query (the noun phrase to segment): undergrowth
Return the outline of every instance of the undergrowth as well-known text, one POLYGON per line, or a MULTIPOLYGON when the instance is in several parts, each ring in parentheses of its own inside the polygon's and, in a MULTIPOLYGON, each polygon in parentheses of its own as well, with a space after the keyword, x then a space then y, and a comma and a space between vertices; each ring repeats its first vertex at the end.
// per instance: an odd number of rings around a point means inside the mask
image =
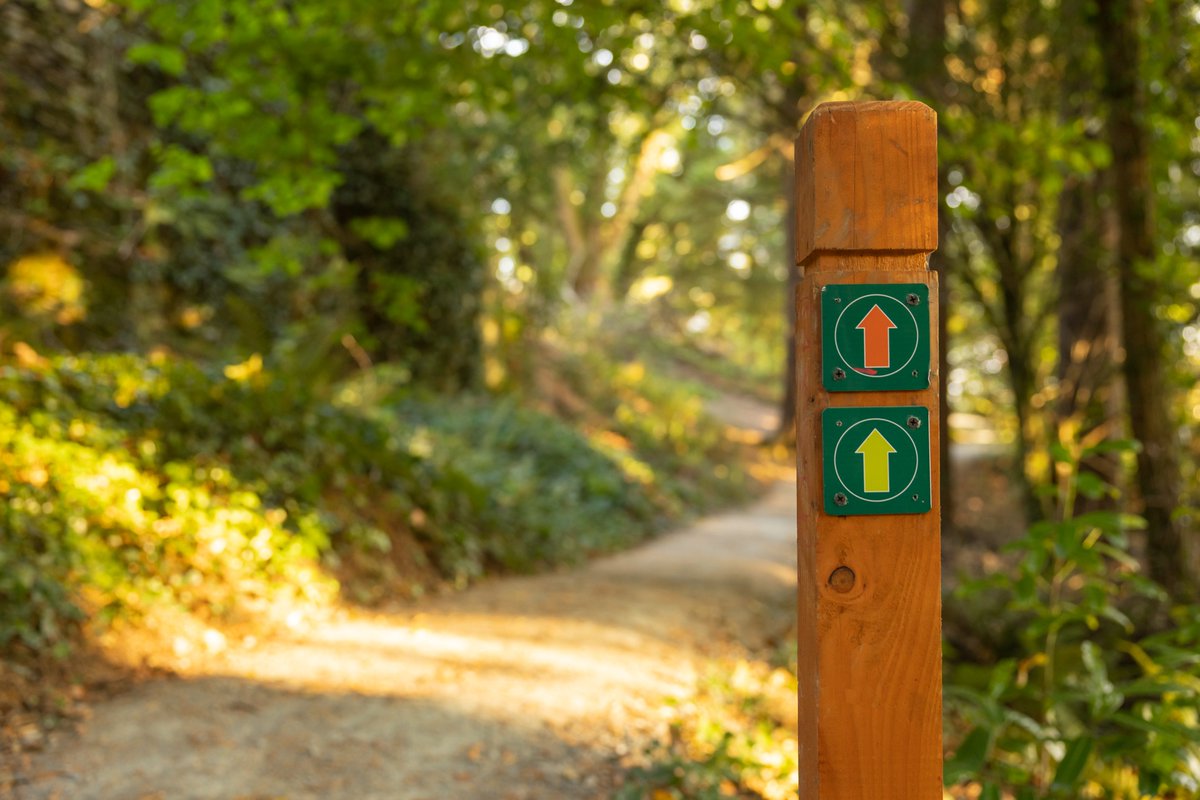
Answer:
POLYGON ((368 410, 320 399, 265 367, 257 358, 221 370, 166 356, 84 355, 30 360, 0 368, 0 492, 5 510, 0 530, 0 653, 64 653, 86 622, 136 618, 163 604, 218 619, 253 612, 280 598, 302 603, 327 603, 339 589, 331 574, 348 561, 394 560, 396 548, 416 549, 409 560, 428 565, 446 583, 460 586, 489 571, 525 571, 569 563, 633 543, 671 520, 747 494, 752 485, 720 430, 692 400, 637 374, 637 368, 593 359, 579 378, 583 396, 605 400, 590 424, 569 423, 494 397, 425 397, 398 395, 368 410))
POLYGON ((714 663, 695 695, 685 701, 673 700, 669 705, 670 718, 668 738, 653 742, 635 758, 638 763, 627 771, 624 786, 613 800, 723 800, 728 797, 749 800, 795 800, 798 796, 798 754, 796 734, 796 662, 794 645, 775 653, 769 660, 714 663))
POLYGON ((1134 449, 1132 443, 1108 441, 1095 446, 1057 445, 1053 452, 1061 477, 1055 488, 1057 517, 1037 522, 1006 548, 1013 565, 962 585, 946 602, 961 605, 979 621, 979 630, 1008 627, 1018 631, 1016 642, 982 664, 965 660, 947 646, 945 737, 952 753, 945 763, 945 781, 952 797, 988 800, 1044 800, 1176 798, 1200 797, 1200 628, 1196 605, 1166 609, 1166 594, 1140 572, 1140 562, 1130 554, 1132 536, 1146 527, 1142 518, 1116 510, 1117 490, 1080 465, 1097 456, 1134 449), (1159 620, 1134 621, 1157 607, 1159 620), (1085 498, 1097 507, 1079 514, 1076 510, 1085 498))

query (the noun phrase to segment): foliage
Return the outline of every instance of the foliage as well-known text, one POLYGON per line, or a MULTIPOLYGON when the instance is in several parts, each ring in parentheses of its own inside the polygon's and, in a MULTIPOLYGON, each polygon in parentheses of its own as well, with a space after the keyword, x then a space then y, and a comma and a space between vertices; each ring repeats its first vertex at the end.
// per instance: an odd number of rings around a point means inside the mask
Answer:
MULTIPOLYGON (((1069 465, 1073 490, 1023 504, 1040 522, 1015 547, 1016 577, 994 576, 968 596, 1014 595, 1000 621, 1023 632, 982 676, 970 664, 949 670, 962 687, 963 774, 1053 795, 1120 770, 1122 746, 1147 748, 1137 779, 1185 787, 1166 766, 1194 693, 1166 688, 1190 674, 1191 622, 1153 637, 1128 632, 1123 609, 1155 595, 1126 554, 1135 519, 1107 510, 1073 513, 1075 493, 1100 494, 1095 462, 1050 448, 1064 423, 1111 439, 1140 395, 1115 383, 1123 351, 1158 374, 1169 419, 1144 453, 1184 448, 1182 477, 1194 479, 1200 454, 1196 433, 1200 219, 1195 98, 1200 31, 1194 2, 1133 2, 1126 33, 1142 42, 1140 59, 1105 52, 1092 0, 980 0, 971 3, 778 0, 428 2, 223 0, 193 2, 8 0, 0 5, 0 350, 24 341, 56 358, 7 369, 0 381, 0 476, 10 501, 0 539, 1 640, 41 647, 63 641, 83 606, 124 614, 163 601, 224 611, 284 591, 318 599, 330 591, 316 566, 413 547, 457 584, 491 569, 534 569, 618 546, 673 518, 743 496, 750 485, 720 427, 704 416, 696 387, 663 378, 661 360, 761 384, 778 376, 790 320, 781 312, 790 271, 791 138, 818 101, 923 96, 939 111, 949 358, 947 403, 976 417, 983 437, 1015 442, 1022 481, 1054 479, 1056 464, 1069 465), (1102 131, 1114 105, 1103 65, 1124 64, 1148 147, 1123 186, 1102 131), (1138 273, 1111 252, 1131 233, 1146 236, 1138 273), (1122 310, 1110 291, 1114 274, 1133 279, 1141 308, 1122 310), (411 391, 349 402, 346 386, 359 381, 411 391), (1137 320, 1167 334, 1130 347, 1137 320), (1123 214, 1120 199, 1136 191, 1158 201, 1123 214), (713 367, 711 357, 742 359, 747 370, 713 367)), ((1173 475, 1140 499, 1173 503, 1173 475)), ((1091 454, 1129 475, 1133 461, 1091 454)))
POLYGON ((742 467, 739 447, 727 439, 725 427, 707 414, 704 405, 707 391, 703 386, 679 381, 653 362, 655 350, 637 338, 647 335, 640 327, 627 328, 619 315, 611 315, 593 322, 559 323, 565 337, 556 351, 541 351, 551 357, 563 382, 581 399, 588 412, 578 419, 594 446, 606 452, 620 464, 629 477, 639 482, 664 512, 673 516, 700 513, 744 496, 753 483, 742 467))
POLYGON ((998 572, 961 588, 959 602, 994 592, 1007 599, 1005 613, 1020 623, 1020 650, 983 667, 948 660, 945 692, 954 754, 945 764, 947 785, 968 781, 981 784, 983 797, 999 797, 1002 790, 1019 798, 1138 797, 1173 791, 1191 796, 1200 790, 1200 735, 1195 724, 1200 716, 1200 632, 1191 607, 1179 608, 1174 627, 1162 633, 1141 636, 1125 610, 1140 600, 1162 601, 1162 590, 1138 573, 1139 563, 1130 554, 1129 532, 1145 527, 1138 517, 1106 509, 1073 514, 1077 499, 1106 497, 1114 491, 1093 473, 1079 469, 1083 460, 1130 445, 1112 441, 1095 447, 1055 448, 1064 477, 1060 489, 1061 520, 1038 522, 1007 548, 1014 559, 1012 572, 998 572))
POLYGON ((628 770, 624 787, 616 796, 617 800, 674 800, 714 800, 730 797, 764 800, 794 800, 797 796, 797 748, 793 707, 796 688, 795 659, 789 665, 772 667, 768 663, 743 661, 714 667, 693 698, 672 703, 672 717, 668 741, 653 742, 641 756, 646 763, 628 770))
POLYGON ((400 419, 415 427, 407 448, 424 455, 424 480, 436 482, 436 490, 429 494, 432 516, 450 522, 422 532, 431 542, 434 560, 460 582, 494 569, 526 571, 562 563, 577 563, 589 555, 609 551, 637 540, 663 518, 648 496, 615 463, 573 428, 511 403, 468 398, 446 405, 410 401, 382 412, 380 419, 400 419))
POLYGON ((332 196, 332 212, 341 227, 340 247, 355 269, 353 300, 361 345, 374 361, 406 364, 416 383, 444 391, 478 387, 481 348, 477 323, 484 280, 484 267, 475 229, 464 219, 458 198, 447 187, 438 185, 439 177, 425 164, 432 156, 413 147, 395 151, 378 138, 363 137, 340 149, 339 167, 344 180, 332 196))
POLYGON ((17 641, 37 650, 65 643, 85 607, 105 618, 142 612, 162 601, 220 617, 283 595, 310 602, 326 601, 334 587, 319 566, 353 550, 386 554, 404 528, 423 550, 413 557, 436 565, 447 580, 459 585, 490 570, 524 570, 577 561, 634 542, 686 508, 687 498, 709 493, 732 500, 746 490, 746 484, 694 478, 683 467, 706 457, 683 439, 653 438, 658 428, 642 421, 641 451, 656 468, 632 469, 633 457, 610 445, 599 447, 562 422, 508 402, 479 397, 449 401, 411 398, 363 411, 318 400, 255 357, 216 371, 174 358, 121 355, 41 359, 0 370, 0 417, 4 422, 0 485, 8 501, 0 530, 0 648, 17 641))
MULTIPOLYGON (((35 650, 64 644, 81 615, 80 604, 104 618, 143 612, 153 603, 170 602, 219 614, 286 592, 314 602, 326 595, 330 586, 314 571, 314 558, 328 546, 328 530, 309 504, 271 492, 273 480, 301 470, 284 466, 252 480, 237 475, 210 416, 224 393, 237 393, 236 383, 214 382, 189 365, 156 365, 129 356, 91 359, 66 358, 30 368, 4 367, 0 377, 0 418, 4 418, 2 476, 6 513, 0 533, 0 563, 5 564, 0 623, 0 648, 17 640, 35 650)), ((264 452, 275 429, 254 427, 237 431, 233 421, 228 439, 244 452, 264 452), (249 429, 263 432, 264 442, 250 439, 249 429)), ((243 418, 256 410, 246 405, 243 418)))

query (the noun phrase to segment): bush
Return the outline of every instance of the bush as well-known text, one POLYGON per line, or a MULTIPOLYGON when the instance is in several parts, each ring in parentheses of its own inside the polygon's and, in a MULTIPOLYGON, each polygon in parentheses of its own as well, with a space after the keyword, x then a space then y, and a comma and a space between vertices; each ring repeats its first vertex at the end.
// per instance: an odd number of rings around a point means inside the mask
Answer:
MULTIPOLYGON (((366 412, 317 399, 295 381, 268 372, 258 358, 217 370, 162 356, 88 355, 0 367, 0 491, 6 501, 0 536, 0 651, 19 643, 38 652, 63 647, 89 611, 101 619, 140 614, 159 602, 222 617, 282 597, 316 603, 329 599, 337 587, 322 569, 347 555, 383 558, 394 546, 420 547, 413 560, 434 565, 457 586, 490 570, 529 570, 567 563, 630 544, 686 510, 743 494, 748 484, 737 469, 725 465, 728 486, 697 466, 725 447, 697 410, 670 403, 618 424, 631 438, 596 427, 583 434, 561 421, 496 398, 407 398, 366 412)), ((630 403, 644 396, 618 380, 612 395, 630 403)))
POLYGON ((629 770, 617 800, 652 798, 656 800, 716 800, 731 797, 759 800, 796 800, 798 779, 798 746, 795 731, 796 662, 794 656, 784 665, 744 661, 714 666, 695 697, 685 703, 675 702, 668 741, 653 742, 641 756, 643 763, 629 770))
POLYGON ((1114 492, 1094 475, 1078 471, 1080 462, 1097 453, 1096 447, 1072 453, 1063 448, 1056 456, 1070 471, 1060 495, 1061 520, 1039 522, 1009 548, 1017 562, 1013 573, 999 572, 963 587, 956 600, 963 603, 991 591, 1007 598, 1006 614, 1020 621, 1020 652, 985 665, 946 663, 947 739, 956 747, 944 770, 948 787, 959 783, 981 798, 1139 798, 1145 796, 1195 796, 1200 790, 1200 629, 1195 608, 1176 609, 1177 627, 1164 633, 1140 635, 1122 607, 1139 598, 1161 601, 1165 596, 1157 586, 1138 574, 1138 562, 1129 555, 1128 531, 1145 527, 1140 517, 1108 511, 1073 514, 1077 495, 1097 498, 1114 492))
POLYGON ((287 493, 287 460, 265 458, 270 428, 257 440, 247 437, 248 420, 239 419, 235 400, 227 406, 228 396, 248 390, 229 380, 213 380, 191 364, 162 361, 156 365, 130 355, 65 359, 32 368, 0 368, 0 486, 7 498, 4 523, 0 530, 0 571, 5 575, 0 606, 0 648, 16 640, 35 650, 63 644, 82 617, 81 603, 103 618, 145 611, 152 602, 173 602, 190 609, 204 607, 217 614, 285 592, 313 601, 327 597, 331 586, 313 567, 316 557, 329 546, 327 526, 310 504, 287 493), (248 478, 269 460, 275 468, 248 478), (256 450, 263 454, 255 464, 246 455, 256 450))
POLYGON ((387 410, 384 418, 401 419, 415 427, 408 445, 426 455, 430 479, 436 478, 443 490, 451 483, 458 491, 431 492, 435 515, 456 523, 428 532, 440 563, 449 575, 473 577, 488 569, 524 571, 556 564, 577 562, 589 555, 612 550, 638 540, 663 519, 651 501, 613 460, 592 446, 583 435, 563 423, 511 403, 474 398, 440 404, 409 402, 387 410))
POLYGON ((743 469, 744 453, 727 438, 724 426, 706 414, 703 395, 651 369, 633 353, 624 358, 613 358, 603 343, 573 352, 558 353, 557 368, 576 394, 582 398, 595 416, 582 422, 591 442, 625 464, 626 472, 642 483, 668 515, 700 513, 746 497, 754 483, 743 469))

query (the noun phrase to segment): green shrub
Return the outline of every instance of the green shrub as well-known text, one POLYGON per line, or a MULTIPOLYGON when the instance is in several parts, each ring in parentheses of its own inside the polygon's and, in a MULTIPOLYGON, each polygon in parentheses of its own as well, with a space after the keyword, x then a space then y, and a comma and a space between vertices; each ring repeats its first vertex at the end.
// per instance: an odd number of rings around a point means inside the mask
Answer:
POLYGON ((165 601, 224 614, 242 603, 287 592, 314 601, 327 595, 331 586, 313 568, 314 559, 329 545, 326 526, 311 507, 287 499, 270 487, 271 474, 245 480, 229 467, 230 453, 215 434, 220 392, 236 389, 206 377, 190 364, 152 364, 128 355, 64 359, 41 369, 0 368, 0 487, 6 499, 4 523, 0 528, 0 648, 16 640, 35 649, 62 645, 81 616, 80 601, 103 617, 144 611, 152 603, 165 601), (199 411, 206 402, 214 406, 208 416, 199 411))
POLYGON ((695 696, 684 702, 673 702, 669 739, 652 743, 640 756, 642 763, 630 769, 615 800, 675 800, 716 800, 732 797, 760 800, 796 800, 798 788, 798 748, 795 729, 796 666, 794 656, 786 666, 771 667, 768 663, 743 661, 732 664, 715 665, 695 696))
POLYGON ((959 603, 995 591, 1008 598, 1006 612, 1021 621, 1020 652, 984 666, 946 662, 947 738, 956 748, 944 767, 947 785, 977 783, 983 798, 1139 798, 1145 795, 1194 796, 1200 791, 1200 649, 1200 629, 1195 608, 1176 609, 1176 627, 1164 633, 1140 637, 1122 607, 1137 599, 1163 600, 1161 589, 1138 574, 1138 562, 1130 556, 1127 532, 1145 526, 1138 517, 1106 510, 1074 515, 1075 497, 1112 495, 1112 490, 1093 474, 1079 472, 1080 461, 1097 453, 1097 447, 1070 452, 1060 447, 1055 457, 1070 470, 1059 499, 1062 519, 1037 523, 1009 548, 1016 559, 1014 572, 999 572, 967 585, 958 594, 959 603))
POLYGON ((415 426, 408 445, 427 454, 427 466, 444 487, 450 481, 459 491, 443 495, 434 512, 455 523, 430 533, 440 564, 451 574, 472 576, 490 568, 523 571, 555 564, 576 562, 591 554, 612 550, 640 539, 661 520, 648 497, 623 473, 617 463, 590 445, 585 437, 563 423, 511 403, 475 398, 437 404, 410 402, 386 410, 380 418, 401 419, 415 426))
POLYGON ((598 422, 592 423, 591 441, 626 463, 627 472, 643 483, 665 512, 674 515, 701 513, 743 498, 752 490, 753 482, 743 469, 744 455, 726 436, 725 427, 705 413, 703 396, 651 369, 639 358, 613 359, 602 344, 560 356, 559 369, 577 393, 598 413, 598 422))
MULTIPOLYGON (((699 467, 714 451, 735 458, 696 409, 674 400, 636 420, 615 408, 634 447, 619 434, 597 428, 583 434, 561 421, 495 398, 409 398, 365 411, 320 400, 295 381, 273 375, 256 357, 220 370, 166 357, 66 356, 28 367, 0 366, 0 489, 5 509, 0 532, 0 651, 18 642, 37 651, 62 647, 89 610, 101 619, 140 614, 159 602, 221 616, 282 596, 322 603, 336 587, 319 566, 349 552, 383 557, 392 546, 420 546, 418 561, 435 565, 446 579, 459 586, 489 570, 528 570, 572 562, 634 542, 684 511, 745 492, 741 471, 724 466, 728 486, 699 467)), ((639 398, 618 381, 613 396, 639 398)))

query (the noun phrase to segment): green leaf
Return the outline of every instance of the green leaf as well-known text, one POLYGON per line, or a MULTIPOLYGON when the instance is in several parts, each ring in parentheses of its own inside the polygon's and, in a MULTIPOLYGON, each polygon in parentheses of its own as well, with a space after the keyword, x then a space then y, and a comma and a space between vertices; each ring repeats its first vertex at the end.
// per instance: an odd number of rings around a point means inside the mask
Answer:
POLYGON ((954 754, 944 765, 944 780, 946 785, 953 785, 965 779, 973 778, 978 776, 985 762, 991 742, 991 731, 981 727, 976 727, 967 736, 954 754))
POLYGON ((1016 599, 1024 603, 1032 603, 1036 598, 1037 583, 1034 573, 1027 571, 1022 574, 1018 580, 1013 583, 1013 589, 1016 599))
POLYGON ((1107 682, 1108 679, 1107 668, 1103 660, 1102 655, 1094 643, 1090 641, 1084 641, 1081 646, 1081 654, 1082 660, 1089 673, 1093 679, 1099 682, 1107 682))
POLYGON ((1069 743, 1065 754, 1056 771, 1051 788, 1059 790, 1075 789, 1090 757, 1093 746, 1093 740, 1089 737, 1078 737, 1069 743))
POLYGON ((186 56, 181 49, 163 44, 148 42, 141 42, 130 47, 126 54, 127 60, 132 64, 152 64, 157 66, 166 73, 174 77, 182 75, 186 67, 186 56))
POLYGON ((1115 489, 1093 472, 1081 472, 1077 475, 1076 482, 1078 493, 1090 499, 1097 499, 1115 494, 1115 489))
POLYGON ((84 191, 101 192, 106 188, 116 171, 116 163, 114 158, 110 155, 101 158, 80 170, 73 175, 68 183, 68 188, 74 191, 84 191))
POLYGON ((1107 556, 1130 570, 1136 570, 1140 569, 1140 564, 1137 559, 1125 551, 1107 544, 1099 543, 1093 546, 1099 552, 1107 556))
POLYGON ((170 125, 186 110, 198 102, 200 97, 199 91, 192 87, 180 85, 172 87, 156 93, 149 98, 149 106, 156 124, 164 127, 170 125))
POLYGON ((990 677, 987 693, 993 700, 1001 697, 1011 684, 1016 672, 1016 659, 1009 658, 997 663, 990 677))
POLYGON ((1081 528, 1087 528, 1096 527, 1107 532, 1114 531, 1141 530, 1147 526, 1144 518, 1133 514, 1108 511, 1095 511, 1077 516, 1074 521, 1081 528))
POLYGON ((1141 449, 1140 445, 1136 440, 1124 439, 1110 440, 1104 441, 1096 445, 1085 448, 1083 452, 1084 457, 1095 454, 1121 453, 1124 452, 1136 453, 1141 449))
POLYGON ((1039 739, 1043 739, 1048 737, 1050 733, 1046 728, 1031 717, 1018 711, 1011 709, 1006 709, 1003 715, 1003 720, 1028 732, 1035 737, 1039 739))
POLYGON ((1161 777, 1152 771, 1143 769, 1139 771, 1138 778, 1138 789, 1139 795, 1144 796, 1156 797, 1162 784, 1161 777))
POLYGON ((1129 617, 1114 606, 1106 606, 1100 610, 1100 615, 1114 622, 1115 622, 1128 632, 1132 632, 1135 626, 1129 617))
POLYGON ((1130 698, 1157 698, 1168 693, 1188 693, 1196 691, 1197 686, 1168 680, 1160 680, 1153 678, 1145 678, 1121 683, 1121 688, 1124 695, 1130 698))
POLYGON ((1174 723, 1168 723, 1144 719, 1131 714, 1122 712, 1113 715, 1112 719, 1132 728, 1149 732, 1171 736, 1177 736, 1189 741, 1200 743, 1200 730, 1174 723))
POLYGON ((154 189, 181 189, 205 183, 212 180, 214 173, 211 161, 206 156, 193 153, 182 147, 170 144, 159 152, 159 168, 149 182, 154 189))
POLYGON ((352 231, 378 249, 389 249, 408 235, 408 227, 403 219, 383 217, 365 217, 352 220, 349 225, 352 231))

